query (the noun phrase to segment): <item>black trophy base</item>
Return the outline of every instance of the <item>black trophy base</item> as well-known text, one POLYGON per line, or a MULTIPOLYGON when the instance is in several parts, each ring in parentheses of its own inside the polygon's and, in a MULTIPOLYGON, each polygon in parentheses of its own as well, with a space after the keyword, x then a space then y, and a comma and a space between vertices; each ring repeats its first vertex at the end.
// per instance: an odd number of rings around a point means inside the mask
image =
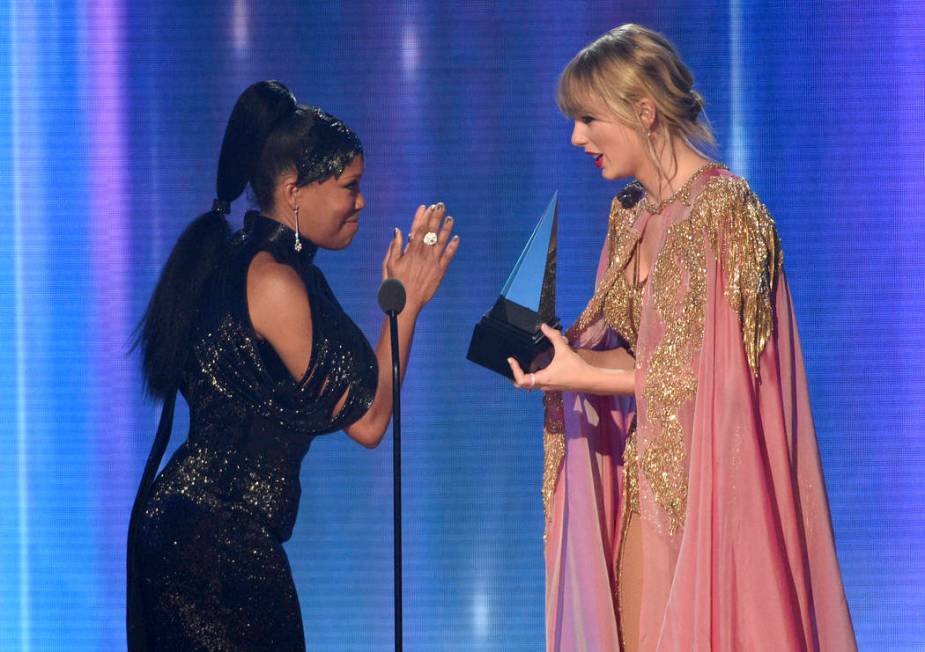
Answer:
MULTIPOLYGON (((513 375, 507 360, 511 357, 515 358, 523 370, 527 370, 538 355, 550 349, 552 345, 540 330, 540 325, 543 321, 539 314, 501 297, 491 311, 482 317, 475 327, 467 355, 467 359, 513 380, 513 375)), ((552 328, 559 329, 561 324, 556 317, 547 322, 552 328)))

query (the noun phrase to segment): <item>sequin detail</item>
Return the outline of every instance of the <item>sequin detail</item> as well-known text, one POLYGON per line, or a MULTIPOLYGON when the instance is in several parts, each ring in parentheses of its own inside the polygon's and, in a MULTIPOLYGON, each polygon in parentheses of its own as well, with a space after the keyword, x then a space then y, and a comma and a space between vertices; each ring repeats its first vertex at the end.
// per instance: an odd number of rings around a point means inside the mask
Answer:
POLYGON ((668 228, 664 244, 651 271, 652 293, 656 311, 665 328, 664 334, 649 360, 646 381, 641 393, 647 405, 649 428, 656 433, 641 452, 641 467, 656 502, 667 515, 669 533, 674 533, 683 523, 687 499, 687 456, 685 434, 678 416, 681 406, 696 395, 697 382, 692 363, 694 355, 701 347, 703 334, 706 270, 704 237, 695 220, 685 219, 668 228))
POLYGON ((667 198, 656 204, 651 203, 647 195, 643 195, 642 202, 646 211, 654 215, 658 214, 668 206, 679 200, 687 206, 691 206, 691 189, 696 180, 704 173, 712 169, 721 168, 725 169, 725 165, 709 162, 697 169, 678 190, 673 193, 667 198))
MULTIPOLYGON (((627 210, 615 198, 612 203, 608 224, 608 239, 609 253, 608 268, 595 294, 579 318, 566 334, 570 342, 575 342, 585 330, 604 314, 609 325, 619 332, 631 347, 635 347, 642 295, 641 286, 634 291, 622 276, 639 236, 632 227, 640 209, 638 205, 627 210)), ((564 419, 561 393, 550 392, 545 395, 544 442, 544 465, 542 487, 545 521, 548 526, 552 508, 552 501, 565 453, 564 419)))
POLYGON ((565 454, 564 418, 561 392, 550 392, 544 395, 544 405, 546 413, 544 432, 544 467, 542 489, 542 496, 545 516, 547 524, 551 513, 555 487, 565 454))
POLYGON ((626 440, 623 455, 623 469, 624 475, 623 496, 626 514, 639 513, 639 490, 638 475, 639 457, 637 447, 637 440, 635 419, 626 440))
POLYGON ((689 217, 671 226, 653 268, 652 291, 658 315, 665 327, 665 333, 652 354, 645 386, 642 390, 647 406, 650 429, 655 433, 642 453, 641 466, 656 503, 664 510, 670 535, 683 526, 687 503, 687 446, 685 434, 679 415, 681 407, 696 396, 697 382, 693 362, 702 345, 706 294, 706 246, 710 247, 725 274, 725 298, 740 317, 746 354, 753 373, 758 374, 758 359, 771 333, 771 295, 782 264, 782 254, 773 222, 764 207, 742 179, 718 175, 709 181, 695 201, 689 217))
POLYGON ((304 650, 304 637, 297 595, 282 543, 292 535, 301 493, 298 470, 315 436, 339 430, 360 418, 371 405, 376 390, 378 371, 375 354, 363 335, 342 310, 319 269, 311 262, 315 247, 307 242, 301 253, 292 251, 293 232, 270 219, 249 214, 246 231, 236 236, 204 308, 193 338, 191 361, 183 376, 182 391, 190 407, 190 432, 157 478, 139 523, 138 552, 147 635, 150 649, 269 650, 304 650), (292 266, 305 284, 312 312, 312 353, 304 378, 295 380, 270 345, 256 336, 246 310, 246 275, 249 264, 258 251, 269 251, 278 262, 292 266))
MULTIPOLYGON (((640 235, 633 226, 642 208, 640 204, 628 209, 623 208, 618 201, 614 200, 610 212, 608 231, 608 242, 609 254, 608 267, 596 289, 595 293, 573 326, 568 330, 567 337, 573 342, 603 314, 609 326, 615 329, 631 346, 635 347, 638 324, 638 307, 634 309, 629 308, 633 293, 624 273, 639 240, 640 235)), ((637 294, 641 292, 641 288, 637 288, 637 294)))
POLYGON ((637 251, 641 236, 634 226, 639 213, 639 208, 625 209, 615 202, 612 207, 608 235, 610 253, 609 266, 618 267, 620 272, 615 274, 609 288, 602 296, 601 310, 606 323, 619 334, 628 343, 631 352, 635 350, 638 336, 645 283, 630 283, 626 278, 626 269, 637 251))
POLYGON ((747 359, 754 375, 758 376, 760 356, 772 334, 772 300, 783 263, 783 252, 773 219, 764 205, 752 191, 744 179, 733 177, 718 177, 710 182, 701 214, 710 235, 712 250, 722 262, 725 274, 725 297, 731 307, 739 316, 747 359))
POLYGON ((308 108, 314 119, 302 151, 296 162, 300 185, 306 185, 312 182, 323 181, 331 177, 339 178, 355 157, 363 155, 363 147, 356 133, 340 120, 318 107, 308 108))
MULTIPOLYGON (((696 395, 697 382, 692 363, 702 344, 706 290, 706 247, 720 260, 725 276, 725 299, 739 316, 746 355, 753 374, 758 374, 758 360, 771 334, 771 300, 782 265, 783 256, 772 218, 742 178, 721 175, 711 178, 692 201, 690 181, 676 197, 691 208, 690 215, 670 227, 651 270, 651 290, 657 313, 665 326, 665 334, 652 356, 644 389, 650 423, 657 432, 640 457, 636 437, 626 445, 634 447, 638 463, 624 470, 637 489, 640 467, 655 500, 667 516, 669 532, 676 532, 683 524, 687 501, 687 443, 679 415, 682 406, 696 395)), ((642 202, 625 209, 615 200, 611 209, 608 234, 609 254, 608 268, 583 313, 566 334, 572 343, 602 317, 635 350, 640 321, 643 287, 632 287, 624 273, 641 235, 633 228, 643 208, 642 202)), ((561 395, 549 393, 546 398, 543 490, 544 510, 548 528, 552 498, 564 458, 565 440, 561 395)), ((704 172, 721 166, 713 164, 702 167, 689 181, 699 178, 704 172)))

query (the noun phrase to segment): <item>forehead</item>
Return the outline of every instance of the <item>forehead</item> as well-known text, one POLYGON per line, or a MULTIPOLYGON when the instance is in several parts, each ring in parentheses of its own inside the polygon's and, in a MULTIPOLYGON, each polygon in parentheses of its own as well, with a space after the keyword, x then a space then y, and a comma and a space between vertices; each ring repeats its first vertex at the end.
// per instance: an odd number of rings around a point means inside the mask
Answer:
POLYGON ((362 154, 356 154, 349 164, 345 169, 341 177, 342 178, 349 176, 354 177, 362 175, 365 168, 365 162, 362 154))
POLYGON ((604 100, 596 93, 589 89, 587 89, 575 98, 575 107, 577 110, 575 117, 579 117, 583 115, 587 115, 602 116, 611 114, 612 112, 604 100))
POLYGON ((353 181, 361 177, 364 171, 365 165, 362 154, 357 154, 344 169, 340 177, 331 176, 323 181, 310 184, 310 187, 315 187, 322 190, 329 189, 335 189, 342 185, 353 181))

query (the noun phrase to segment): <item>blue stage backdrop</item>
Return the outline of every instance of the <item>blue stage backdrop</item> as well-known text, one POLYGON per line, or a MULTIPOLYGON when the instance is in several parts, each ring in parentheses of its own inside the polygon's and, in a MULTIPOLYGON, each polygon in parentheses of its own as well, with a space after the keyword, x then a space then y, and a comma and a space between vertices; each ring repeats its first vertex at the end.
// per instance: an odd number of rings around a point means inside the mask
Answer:
MULTIPOLYGON (((223 127, 237 94, 256 79, 280 78, 305 102, 320 104, 358 130, 367 148, 366 209, 353 247, 318 258, 345 307, 371 338, 381 319, 375 300, 380 264, 392 227, 407 227, 416 204, 443 200, 456 218, 463 245, 444 286, 421 320, 405 389, 405 635, 409 650, 541 650, 543 637, 541 401, 463 359, 473 325, 493 300, 553 191, 560 191, 559 314, 568 323, 589 296, 611 196, 617 192, 569 142, 570 126, 553 103, 557 74, 580 47, 619 22, 638 21, 668 34, 693 69, 721 144, 718 157, 749 179, 778 220, 796 303, 844 579, 860 643, 867 650, 921 650, 925 644, 925 461, 923 388, 925 301, 923 196, 925 5, 919 2, 613 2, 404 3, 97 0, 9 1, 0 5, 0 194, 5 235, 0 242, 0 642, 2 650, 115 650, 123 647, 124 541, 130 507, 159 412, 142 394, 138 360, 126 347, 172 244, 186 223, 210 206, 223 127)), ((301 512, 289 550, 311 650, 387 650, 392 640, 391 439, 371 453, 338 434, 317 439, 304 464, 301 512)), ((173 444, 186 435, 186 411, 178 411, 173 444)))

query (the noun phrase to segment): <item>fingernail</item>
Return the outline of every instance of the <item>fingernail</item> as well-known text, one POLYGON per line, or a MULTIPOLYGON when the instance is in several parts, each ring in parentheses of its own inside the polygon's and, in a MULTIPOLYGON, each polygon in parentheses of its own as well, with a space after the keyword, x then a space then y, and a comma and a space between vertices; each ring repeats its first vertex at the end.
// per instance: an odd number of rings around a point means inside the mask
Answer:
POLYGON ((445 207, 445 205, 443 202, 439 202, 435 205, 440 208, 442 208, 441 209, 445 207))
POLYGON ((400 229, 397 227, 395 227, 393 231, 393 237, 398 237, 400 234, 400 229))
POLYGON ((436 209, 436 205, 433 204, 428 207, 429 212, 430 211, 434 211, 436 209))
POLYGON ((454 235, 452 239, 454 241, 458 241, 460 238, 461 237, 457 234, 458 235, 454 235))
POLYGON ((454 217, 452 216, 447 216, 446 219, 447 222, 452 222, 454 221, 454 217))

